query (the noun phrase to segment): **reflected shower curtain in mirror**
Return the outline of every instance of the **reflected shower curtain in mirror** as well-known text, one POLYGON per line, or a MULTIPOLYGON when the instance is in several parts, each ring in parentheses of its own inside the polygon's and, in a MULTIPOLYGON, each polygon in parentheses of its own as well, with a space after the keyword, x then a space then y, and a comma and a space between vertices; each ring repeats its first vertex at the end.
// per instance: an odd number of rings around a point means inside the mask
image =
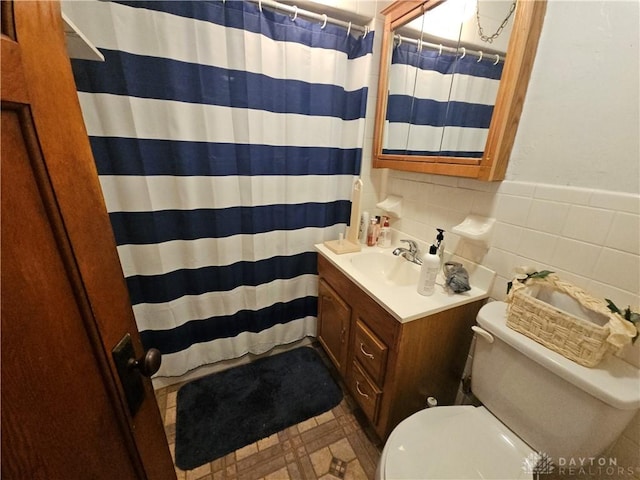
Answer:
POLYGON ((91 39, 105 56, 105 63, 72 60, 78 93, 139 330, 146 348, 156 347, 164 354, 159 376, 177 376, 204 364, 238 357, 248 352, 258 354, 316 333, 317 271, 314 244, 339 237, 349 219, 351 186, 360 171, 373 33, 356 38, 343 28, 296 19, 242 1, 143 1, 121 2, 69 2, 64 11, 91 39))
POLYGON ((389 73, 389 92, 384 137, 383 154, 431 155, 481 158, 484 150, 503 66, 502 61, 495 65, 495 56, 486 56, 481 60, 470 55, 455 54, 425 49, 419 52, 415 45, 405 43, 394 47, 389 73))

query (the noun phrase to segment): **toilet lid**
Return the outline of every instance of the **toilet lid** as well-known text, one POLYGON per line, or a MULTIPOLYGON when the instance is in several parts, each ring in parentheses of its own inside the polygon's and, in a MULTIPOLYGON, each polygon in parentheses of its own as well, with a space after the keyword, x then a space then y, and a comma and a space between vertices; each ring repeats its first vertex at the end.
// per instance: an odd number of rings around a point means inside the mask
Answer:
POLYGON ((535 451, 501 423, 483 407, 458 406, 454 407, 440 407, 423 410, 406 419, 395 428, 385 445, 381 461, 381 467, 386 479, 511 479, 533 479, 531 467, 527 467, 535 451))

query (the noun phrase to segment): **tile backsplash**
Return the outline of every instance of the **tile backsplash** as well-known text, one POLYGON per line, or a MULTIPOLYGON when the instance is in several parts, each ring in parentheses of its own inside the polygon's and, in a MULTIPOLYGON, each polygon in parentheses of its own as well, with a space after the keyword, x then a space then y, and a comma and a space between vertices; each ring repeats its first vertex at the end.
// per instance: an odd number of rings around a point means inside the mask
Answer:
POLYGON ((423 175, 417 175, 395 172, 388 182, 388 194, 403 196, 403 216, 393 225, 396 229, 428 241, 435 236, 437 226, 447 230, 447 249, 495 270, 499 276, 491 296, 501 300, 507 282, 513 275, 515 266, 526 265, 551 269, 593 293, 616 297, 622 303, 638 304, 640 288, 640 197, 632 194, 620 194, 595 190, 518 182, 484 183, 480 181, 423 175), (485 248, 450 232, 451 228, 461 222, 470 214, 496 218, 496 222, 490 244, 485 248))
MULTIPOLYGON (((618 306, 640 306, 640 196, 599 190, 522 182, 508 181, 489 183, 466 179, 400 172, 390 172, 387 182, 387 193, 403 197, 403 214, 391 227, 428 242, 435 238, 437 227, 446 229, 446 250, 495 270, 497 275, 491 294, 492 299, 503 300, 506 293, 506 285, 512 278, 518 266, 527 266, 555 271, 562 278, 581 287, 596 297, 612 299, 618 306), (488 245, 478 244, 452 233, 451 228, 464 220, 469 213, 494 218, 496 222, 488 245)), ((625 359, 640 368, 640 341, 628 350, 625 359)))

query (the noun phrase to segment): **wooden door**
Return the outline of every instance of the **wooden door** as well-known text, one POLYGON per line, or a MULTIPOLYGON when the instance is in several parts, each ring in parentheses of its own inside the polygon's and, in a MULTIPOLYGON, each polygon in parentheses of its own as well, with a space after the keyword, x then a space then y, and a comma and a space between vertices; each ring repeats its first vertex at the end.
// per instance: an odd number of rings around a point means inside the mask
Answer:
POLYGON ((144 400, 136 414, 131 414, 110 352, 127 333, 131 334, 136 357, 143 354, 81 113, 65 45, 59 4, 54 1, 2 1, 1 74, 2 123, 1 154, 1 376, 1 451, 3 479, 175 479, 175 473, 150 380, 143 379, 144 400))

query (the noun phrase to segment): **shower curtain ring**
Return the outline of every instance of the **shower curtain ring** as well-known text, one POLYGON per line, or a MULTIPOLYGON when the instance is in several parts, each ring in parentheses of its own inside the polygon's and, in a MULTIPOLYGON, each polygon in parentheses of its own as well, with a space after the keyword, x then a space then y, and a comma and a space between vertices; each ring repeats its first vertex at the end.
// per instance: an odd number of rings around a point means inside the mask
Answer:
POLYGON ((323 18, 323 25, 322 23, 321 29, 324 29, 326 27, 327 21, 328 18, 326 14, 322 14, 323 18))
POLYGON ((400 35, 398 35, 398 45, 397 45, 398 47, 401 46, 402 42, 402 36, 400 35))
POLYGON ((296 19, 298 14, 298 8, 295 4, 294 7, 295 9, 293 18, 291 18, 291 21, 295 22, 296 19))
POLYGON ((482 60, 483 56, 483 52, 481 51, 479 51, 479 60, 478 58, 477 63, 480 63, 482 60))
POLYGON ((500 58, 499 54, 496 54, 496 59, 494 63, 493 64, 493 65, 497 65, 499 63, 500 59, 500 58))
POLYGON ((366 38, 367 35, 369 31, 369 26, 367 26, 369 25, 365 26, 365 31, 363 36, 362 39, 366 38))
POLYGON ((462 51, 463 52, 461 57, 459 58, 462 59, 466 56, 466 51, 465 47, 461 47, 462 51))
POLYGON ((349 37, 352 25, 352 23, 350 20, 348 27, 347 33, 347 37, 349 37))
POLYGON ((439 46, 439 54, 438 54, 439 56, 442 55, 442 51, 443 47, 441 43, 439 46))
POLYGON ((259 9, 262 14, 262 0, 259 0, 258 5, 259 3, 259 9))

